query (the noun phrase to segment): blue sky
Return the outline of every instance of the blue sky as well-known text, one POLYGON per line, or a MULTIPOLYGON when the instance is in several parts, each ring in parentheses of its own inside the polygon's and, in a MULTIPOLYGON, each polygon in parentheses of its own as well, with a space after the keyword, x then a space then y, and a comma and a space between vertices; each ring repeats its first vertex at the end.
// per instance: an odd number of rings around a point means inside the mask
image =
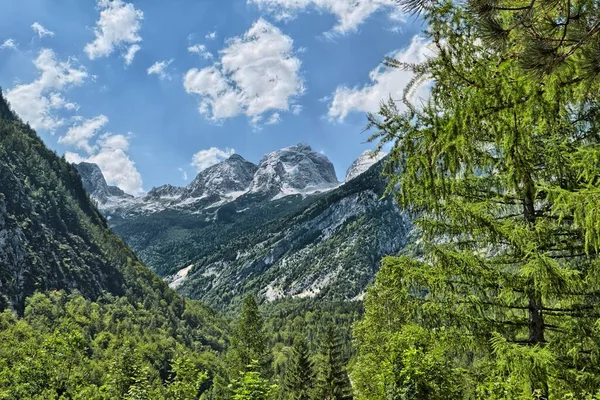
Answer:
POLYGON ((379 64, 387 54, 409 61, 419 61, 424 57, 426 44, 418 35, 423 26, 412 17, 403 15, 393 0, 97 0, 24 0, 4 2, 0 19, 0 84, 15 110, 38 131, 46 144, 73 161, 88 160, 99 164, 109 182, 135 194, 162 184, 186 185, 199 170, 235 152, 256 163, 264 154, 302 141, 323 152, 332 161, 341 180, 350 163, 372 145, 365 143, 367 135, 362 133, 368 111, 376 111, 379 101, 391 95, 398 99, 410 77, 406 72, 386 69, 379 64))

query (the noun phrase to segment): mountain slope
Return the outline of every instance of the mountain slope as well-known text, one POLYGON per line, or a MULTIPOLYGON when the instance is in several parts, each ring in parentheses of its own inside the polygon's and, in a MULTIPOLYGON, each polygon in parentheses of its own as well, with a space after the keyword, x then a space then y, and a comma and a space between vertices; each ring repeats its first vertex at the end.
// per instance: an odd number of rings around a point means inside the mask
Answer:
MULTIPOLYGON (((142 212, 133 205, 125 211, 114 209, 107 211, 112 229, 128 243, 149 266, 185 295, 207 302, 214 307, 225 308, 235 305, 246 292, 259 293, 269 300, 285 297, 312 297, 345 300, 358 297, 372 280, 382 256, 397 253, 406 245, 411 223, 391 199, 381 199, 387 182, 381 176, 382 162, 378 163, 341 186, 337 181, 333 167, 327 159, 303 144, 266 155, 256 170, 248 191, 233 199, 211 198, 210 202, 187 203, 177 200, 178 206, 151 212, 142 212), (295 190, 298 194, 284 195, 295 190)), ((189 191, 189 187, 181 189, 167 188, 166 193, 189 191)))
MULTIPOLYGON (((35 292, 48 292, 60 290, 79 293, 89 300, 96 300, 105 295, 123 296, 130 302, 148 302, 154 299, 166 299, 165 307, 169 307, 172 302, 184 302, 165 283, 143 265, 126 245, 109 230, 106 220, 94 206, 84 188, 77 169, 48 149, 32 129, 11 113, 0 92, 0 110, 4 110, 0 120, 0 310, 8 308, 23 314, 27 298, 35 292)), ((206 308, 206 317, 213 319, 214 313, 206 308)), ((159 313, 165 311, 160 309, 153 310, 159 313)))

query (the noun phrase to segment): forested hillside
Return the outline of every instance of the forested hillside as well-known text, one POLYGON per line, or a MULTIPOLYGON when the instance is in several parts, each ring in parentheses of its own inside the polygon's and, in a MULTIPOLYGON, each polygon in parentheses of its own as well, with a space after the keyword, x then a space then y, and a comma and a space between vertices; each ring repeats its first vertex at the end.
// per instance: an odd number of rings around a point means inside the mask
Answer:
POLYGON ((109 230, 104 219, 93 206, 74 167, 46 148, 33 130, 19 120, 0 95, 0 279, 1 308, 5 310, 0 319, 0 397, 8 399, 101 398, 124 398, 140 391, 150 393, 150 398, 161 398, 177 391, 206 392, 218 367, 217 356, 228 344, 226 322, 209 308, 180 297, 161 280, 138 261, 134 254, 109 230), (200 383, 199 371, 207 374, 200 383))

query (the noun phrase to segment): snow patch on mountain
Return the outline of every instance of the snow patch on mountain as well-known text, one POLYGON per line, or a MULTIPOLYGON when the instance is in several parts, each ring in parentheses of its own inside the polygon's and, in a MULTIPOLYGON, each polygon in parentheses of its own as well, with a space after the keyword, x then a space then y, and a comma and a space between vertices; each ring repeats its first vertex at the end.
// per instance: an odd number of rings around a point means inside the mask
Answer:
POLYGON ((365 172, 369 169, 375 164, 386 156, 388 154, 385 152, 374 152, 370 150, 367 150, 360 155, 358 159, 354 161, 348 169, 345 177, 344 182, 347 182, 355 178, 365 172))
POLYGON ((303 144, 293 146, 272 152, 263 157, 254 176, 248 192, 270 196, 272 198, 279 198, 290 195, 299 194, 305 195, 321 191, 331 190, 339 185, 333 165, 326 156, 312 150, 310 146, 303 144))

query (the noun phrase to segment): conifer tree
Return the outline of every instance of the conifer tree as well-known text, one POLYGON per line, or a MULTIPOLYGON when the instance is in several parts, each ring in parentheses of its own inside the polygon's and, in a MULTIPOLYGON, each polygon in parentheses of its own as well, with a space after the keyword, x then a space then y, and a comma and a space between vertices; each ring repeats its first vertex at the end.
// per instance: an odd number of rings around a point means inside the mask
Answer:
POLYGON ((232 338, 230 354, 232 366, 234 375, 245 370, 247 366, 251 364, 256 359, 261 368, 261 373, 266 377, 270 377, 272 373, 271 368, 271 358, 270 351, 267 345, 267 339, 264 333, 262 317, 255 299, 253 295, 249 294, 244 299, 236 327, 233 333, 232 338))
POLYGON ((294 341, 291 358, 288 363, 284 378, 283 393, 285 399, 294 400, 310 400, 310 394, 313 389, 313 385, 315 376, 307 342, 302 336, 297 336, 294 341))
POLYGON ((261 376, 260 372, 261 368, 257 360, 253 360, 246 368, 246 371, 242 373, 241 379, 233 383, 233 400, 273 400, 277 398, 278 385, 270 385, 268 380, 261 376))
POLYGON ((346 369, 341 340, 332 324, 328 324, 325 329, 322 337, 321 350, 321 359, 319 365, 315 391, 315 399, 330 400, 352 400, 352 390, 346 369))
POLYGON ((408 398, 434 398, 451 386, 447 398, 584 398, 600 392, 599 336, 600 250, 600 125, 598 102, 599 84, 575 63, 552 70, 542 84, 523 69, 522 56, 524 38, 518 36, 498 48, 489 46, 471 10, 464 10, 458 2, 420 2, 432 51, 431 59, 417 66, 391 60, 387 63, 415 74, 405 93, 404 110, 393 100, 383 104, 378 115, 369 115, 370 127, 377 131, 370 139, 393 146, 386 169, 390 179, 389 191, 394 192, 401 204, 414 214, 423 240, 420 254, 385 259, 376 284, 366 297, 366 317, 355 330, 359 354, 353 377, 360 399, 384 399, 401 395, 408 398), (431 81, 430 100, 417 106, 409 100, 419 84, 431 81))

